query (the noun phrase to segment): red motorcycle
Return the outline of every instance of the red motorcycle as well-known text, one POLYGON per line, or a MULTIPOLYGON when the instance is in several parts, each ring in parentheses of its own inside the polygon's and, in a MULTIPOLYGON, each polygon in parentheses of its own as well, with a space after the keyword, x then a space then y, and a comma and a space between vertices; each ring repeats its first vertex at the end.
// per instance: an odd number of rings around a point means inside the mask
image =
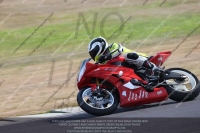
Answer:
MULTIPOLYGON (((120 55, 105 63, 107 64, 90 63, 91 58, 86 59, 82 62, 77 80, 77 85, 80 91, 77 96, 77 101, 80 107, 85 111, 90 114, 95 115, 107 115, 112 113, 116 110, 118 106, 123 107, 128 107, 139 106, 144 104, 148 104, 156 102, 160 102, 168 99, 169 98, 175 101, 187 101, 192 100, 198 96, 200 92, 199 80, 194 74, 187 70, 180 68, 171 68, 166 70, 165 71, 163 67, 162 77, 151 76, 151 71, 145 68, 137 69, 133 65, 126 63, 124 57, 120 55)), ((166 60, 171 54, 171 51, 165 52, 160 52, 155 56, 150 57, 148 60, 160 67, 166 60)))

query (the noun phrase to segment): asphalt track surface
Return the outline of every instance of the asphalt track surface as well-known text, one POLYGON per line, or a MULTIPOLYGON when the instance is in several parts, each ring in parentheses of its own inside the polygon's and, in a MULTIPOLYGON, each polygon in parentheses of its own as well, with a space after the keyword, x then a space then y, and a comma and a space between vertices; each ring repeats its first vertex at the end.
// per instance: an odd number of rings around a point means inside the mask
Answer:
POLYGON ((10 119, 12 118, 4 119, 0 120, 0 133, 67 133, 70 128, 69 126, 61 126, 56 122, 51 122, 57 120, 63 121, 61 120, 86 120, 97 119, 108 120, 112 119, 127 120, 129 119, 134 120, 146 120, 149 122, 143 123, 139 126, 132 126, 131 129, 133 133, 137 132, 160 133, 196 133, 200 133, 200 97, 197 97, 195 100, 187 102, 182 103, 178 103, 171 100, 167 100, 166 102, 161 103, 157 103, 148 105, 144 105, 140 107, 126 108, 118 108, 116 112, 110 115, 106 116, 99 117, 90 115, 83 111, 76 113, 67 113, 61 117, 53 118, 34 119, 26 118, 18 118, 10 119))

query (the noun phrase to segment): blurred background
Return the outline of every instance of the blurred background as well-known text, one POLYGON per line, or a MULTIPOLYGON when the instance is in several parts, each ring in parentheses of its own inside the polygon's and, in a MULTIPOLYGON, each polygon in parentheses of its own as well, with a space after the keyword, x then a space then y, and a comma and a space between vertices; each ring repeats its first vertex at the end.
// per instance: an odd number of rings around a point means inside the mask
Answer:
POLYGON ((154 55, 158 52, 163 51, 173 51, 173 53, 164 65, 166 68, 177 67, 188 69, 200 77, 200 61, 199 57, 200 47, 200 0, 119 0, 33 0, 0 0, 0 117, 7 117, 48 112, 56 108, 62 108, 66 107, 77 106, 76 97, 77 92, 76 83, 77 72, 80 62, 84 59, 89 57, 87 50, 88 43, 95 37, 102 36, 108 39, 108 43, 121 43, 126 47, 134 50, 138 52, 143 52, 149 55, 154 55))

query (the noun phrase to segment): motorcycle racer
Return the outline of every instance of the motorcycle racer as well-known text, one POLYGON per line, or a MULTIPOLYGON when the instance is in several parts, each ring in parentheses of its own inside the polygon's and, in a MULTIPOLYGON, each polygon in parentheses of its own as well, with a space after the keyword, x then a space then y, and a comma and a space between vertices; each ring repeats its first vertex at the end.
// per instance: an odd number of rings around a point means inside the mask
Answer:
MULTIPOLYGON (((92 59, 97 63, 105 64, 108 61, 120 55, 124 56, 125 60, 125 62, 129 64, 127 67, 130 66, 137 72, 142 68, 150 70, 151 71, 147 74, 141 72, 148 77, 146 80, 148 82, 148 86, 145 89, 150 92, 154 91, 153 90, 154 82, 157 83, 160 79, 161 81, 164 74, 164 71, 153 63, 148 60, 148 56, 147 55, 143 53, 139 53, 131 50, 122 46, 121 44, 115 43, 108 45, 107 40, 102 37, 97 37, 99 38, 95 38, 89 43, 88 48, 89 53, 92 59)), ((133 85, 140 86, 141 84, 141 82, 135 79, 131 79, 130 81, 133 85)))
POLYGON ((94 38, 89 44, 88 47, 88 51, 92 59, 96 62, 98 62, 104 64, 109 60, 110 60, 115 57, 122 54, 124 57, 125 55, 125 61, 129 63, 129 64, 133 64, 137 66, 137 68, 141 68, 144 67, 148 69, 151 69, 153 73, 154 72, 159 69, 156 65, 148 61, 148 57, 147 55, 143 53, 139 53, 131 50, 127 48, 126 48, 120 44, 116 43, 111 43, 113 44, 108 45, 107 40, 102 37, 96 37, 98 38, 94 38), (115 53, 110 54, 108 54, 112 52, 113 52, 115 53), (113 51, 117 51, 115 52, 113 51))

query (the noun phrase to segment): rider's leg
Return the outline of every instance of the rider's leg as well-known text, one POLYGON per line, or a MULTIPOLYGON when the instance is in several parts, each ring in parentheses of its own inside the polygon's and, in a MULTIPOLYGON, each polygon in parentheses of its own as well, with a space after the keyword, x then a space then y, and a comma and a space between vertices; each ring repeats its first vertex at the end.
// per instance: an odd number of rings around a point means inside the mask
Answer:
POLYGON ((151 70, 151 75, 149 77, 149 81, 147 82, 156 82, 161 79, 161 78, 163 74, 163 70, 158 67, 153 63, 148 60, 148 58, 141 56, 140 56, 136 53, 128 53, 125 57, 126 62, 127 62, 131 64, 135 64, 133 65, 137 66, 138 70, 140 68, 146 68, 151 70))
POLYGON ((125 57, 126 62, 128 62, 128 63, 136 65, 138 68, 144 67, 152 70, 153 71, 157 69, 159 69, 156 65, 149 61, 148 60, 146 57, 140 56, 136 53, 128 53, 125 57))
MULTIPOLYGON (((137 66, 138 68, 142 68, 143 67, 151 70, 152 73, 150 77, 149 75, 149 85, 147 85, 146 90, 149 91, 153 91, 152 87, 155 85, 153 85, 156 81, 157 83, 160 79, 161 71, 162 70, 153 63, 148 60, 148 58, 140 56, 136 53, 128 53, 125 57, 125 61, 131 64, 133 64, 137 66)), ((137 80, 133 79, 130 82, 134 85, 140 85, 141 82, 137 80)))

